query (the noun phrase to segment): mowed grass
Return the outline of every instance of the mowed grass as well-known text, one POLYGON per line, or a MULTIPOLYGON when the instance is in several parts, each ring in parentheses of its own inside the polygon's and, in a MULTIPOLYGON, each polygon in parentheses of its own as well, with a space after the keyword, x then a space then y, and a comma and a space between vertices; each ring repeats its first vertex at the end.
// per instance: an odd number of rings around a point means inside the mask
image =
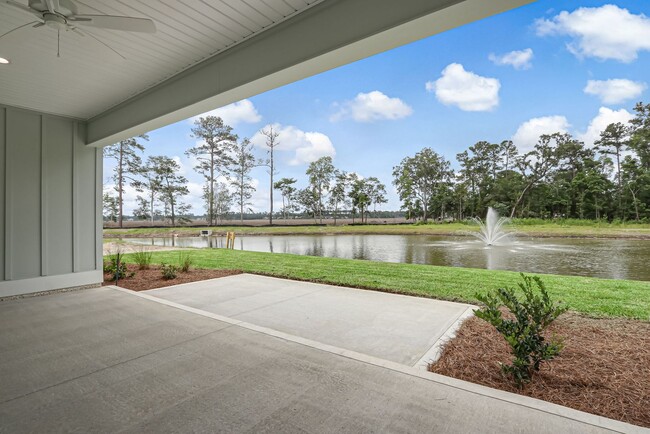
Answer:
MULTIPOLYGON (((476 294, 504 286, 514 286, 521 280, 518 272, 503 271, 355 260, 272 253, 265 253, 220 249, 193 249, 190 253, 196 268, 232 269, 278 277, 362 288, 462 302, 477 303, 476 294)), ((552 275, 541 275, 552 297, 567 304, 571 310, 596 317, 620 317, 650 320, 650 282, 605 279, 552 275)), ((153 253, 153 262, 178 264, 179 251, 160 251, 153 253)), ((128 262, 131 255, 125 255, 128 262)))
MULTIPOLYGON (((434 223, 425 225, 407 224, 342 225, 336 226, 331 225, 323 226, 262 226, 258 227, 248 226, 222 226, 209 228, 216 234, 224 234, 231 231, 239 235, 301 235, 368 234, 423 235, 455 235, 464 231, 478 231, 477 225, 462 223, 448 223, 438 224, 434 223)), ((558 222, 538 220, 528 222, 524 220, 515 222, 512 228, 521 234, 528 236, 553 237, 611 237, 650 238, 650 224, 633 223, 625 224, 610 224, 601 222, 583 221, 558 222)), ((108 237, 137 236, 169 236, 173 233, 180 235, 198 235, 200 230, 206 228, 192 227, 177 227, 175 228, 144 228, 104 229, 104 235, 108 237)))

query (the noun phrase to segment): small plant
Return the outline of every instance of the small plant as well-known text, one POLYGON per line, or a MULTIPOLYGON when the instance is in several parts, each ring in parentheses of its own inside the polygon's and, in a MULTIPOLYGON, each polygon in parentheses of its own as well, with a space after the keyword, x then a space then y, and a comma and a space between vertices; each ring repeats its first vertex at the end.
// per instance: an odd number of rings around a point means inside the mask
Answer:
POLYGON ((108 261, 104 261, 103 268, 103 272, 112 276, 112 280, 117 281, 126 277, 127 272, 127 268, 126 263, 123 259, 123 254, 119 250, 114 254, 109 254, 108 261))
POLYGON ((144 247, 140 247, 137 251, 134 252, 132 256, 139 269, 142 270, 149 269, 151 264, 152 260, 153 253, 144 247))
POLYGON ((514 359, 512 365, 500 364, 504 374, 512 376, 517 387, 522 388, 524 384, 529 382, 534 371, 538 371, 542 361, 550 360, 559 354, 563 346, 562 342, 556 337, 547 342, 542 334, 545 329, 560 315, 567 310, 567 306, 561 306, 552 302, 541 279, 536 276, 531 277, 521 274, 523 282, 517 285, 524 295, 523 299, 518 299, 515 288, 500 288, 488 294, 477 294, 477 298, 485 304, 484 308, 475 312, 476 316, 492 324, 504 337, 511 348, 514 359), (504 318, 501 307, 506 307, 515 319, 504 318))
POLYGON ((161 272, 163 279, 168 280, 174 279, 177 277, 177 273, 178 269, 176 265, 162 263, 161 266, 161 272))
POLYGON ((187 272, 191 269, 190 268, 194 261, 190 253, 188 252, 181 251, 180 253, 179 251, 179 266, 181 271, 183 272, 187 272))

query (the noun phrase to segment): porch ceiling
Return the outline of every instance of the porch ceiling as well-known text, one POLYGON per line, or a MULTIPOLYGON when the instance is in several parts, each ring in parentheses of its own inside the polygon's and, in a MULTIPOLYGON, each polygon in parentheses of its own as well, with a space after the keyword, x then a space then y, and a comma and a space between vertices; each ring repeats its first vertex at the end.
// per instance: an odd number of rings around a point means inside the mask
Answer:
MULTIPOLYGON (((81 28, 122 55, 124 59, 90 36, 83 37, 73 32, 62 32, 60 39, 60 57, 57 59, 57 31, 46 26, 35 28, 27 26, 0 39, 0 57, 11 59, 11 64, 0 67, 0 103, 83 119, 88 119, 125 100, 175 75, 193 65, 300 13, 323 0, 241 0, 237 1, 165 0, 75 0, 80 14, 104 14, 150 18, 156 23, 157 32, 152 34, 81 28)), ((0 35, 22 25, 35 21, 35 17, 0 0, 0 35)), ((28 0, 17 0, 26 5, 28 0)))

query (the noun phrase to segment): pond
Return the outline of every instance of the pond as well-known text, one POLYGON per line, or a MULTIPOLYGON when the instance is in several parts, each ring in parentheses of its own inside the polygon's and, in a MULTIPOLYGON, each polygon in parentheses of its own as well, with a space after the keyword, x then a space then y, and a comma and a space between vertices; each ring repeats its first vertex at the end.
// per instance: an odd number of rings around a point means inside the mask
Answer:
MULTIPOLYGON (((241 250, 282 253, 391 262, 505 270, 554 274, 586 276, 615 279, 626 279, 650 281, 650 240, 620 239, 536 238, 519 238, 504 245, 487 247, 470 237, 453 236, 397 235, 272 235, 268 236, 241 236, 236 238, 235 248, 241 250)), ((132 238, 124 239, 127 243, 148 245, 207 248, 220 248, 225 246, 225 237, 179 237, 177 238, 132 238)))

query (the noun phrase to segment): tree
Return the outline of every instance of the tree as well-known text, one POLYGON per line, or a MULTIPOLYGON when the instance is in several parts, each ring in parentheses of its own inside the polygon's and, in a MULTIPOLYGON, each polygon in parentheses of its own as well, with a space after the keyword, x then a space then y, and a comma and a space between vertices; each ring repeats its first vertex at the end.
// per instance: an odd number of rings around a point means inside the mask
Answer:
POLYGON ((515 216, 517 209, 530 189, 540 181, 545 178, 548 174, 558 163, 557 152, 558 143, 565 141, 572 140, 571 136, 567 134, 555 133, 551 135, 541 135, 533 150, 520 157, 517 161, 517 165, 522 175, 526 180, 525 184, 512 208, 510 216, 512 218, 515 216))
POLYGON ((364 218, 366 214, 366 211, 371 202, 369 190, 369 184, 367 180, 359 177, 355 174, 351 178, 351 182, 349 196, 351 199, 352 205, 354 209, 358 209, 360 214, 362 225, 364 222, 364 218))
POLYGON ((204 195, 208 217, 208 225, 213 225, 215 214, 214 210, 215 184, 219 175, 231 162, 231 155, 234 150, 237 139, 230 126, 226 125, 220 117, 212 116, 202 117, 195 121, 192 130, 192 137, 202 140, 195 147, 188 149, 184 154, 195 157, 198 163, 194 168, 196 172, 204 176, 206 184, 206 194, 204 195))
POLYGON ((649 210, 650 204, 650 171, 643 168, 637 160, 628 155, 624 158, 623 165, 622 180, 625 187, 625 192, 630 194, 633 207, 635 220, 639 221, 641 213, 645 213, 649 210))
POLYGON ((176 226, 176 216, 185 214, 192 206, 182 203, 181 198, 189 193, 187 185, 187 179, 183 176, 178 174, 181 168, 179 164, 172 158, 165 156, 151 156, 152 168, 160 181, 160 200, 164 206, 165 214, 171 221, 172 226, 176 226))
POLYGON ((317 212, 319 216, 321 225, 322 224, 323 204, 323 198, 329 189, 334 175, 335 169, 330 156, 322 157, 310 164, 306 172, 309 177, 309 182, 313 190, 317 195, 318 200, 317 207, 317 212))
POLYGON ((283 204, 283 211, 282 209, 285 221, 288 217, 288 213, 293 210, 293 204, 292 204, 296 190, 296 189, 293 185, 298 181, 294 178, 283 178, 274 183, 274 189, 280 190, 282 196, 283 204))
POLYGON ((228 186, 224 182, 220 182, 215 185, 214 208, 215 212, 216 223, 219 224, 220 220, 223 222, 223 218, 230 212, 232 206, 233 198, 233 194, 228 190, 228 186))
POLYGON ((622 153, 627 149, 629 142, 629 128, 621 123, 612 123, 607 126, 605 130, 601 132, 600 137, 594 144, 599 153, 603 155, 613 155, 616 166, 616 175, 618 206, 618 210, 621 216, 623 212, 622 205, 622 192, 621 165, 622 153))
POLYGON ((250 200, 255 189, 252 183, 252 179, 250 175, 251 170, 256 166, 255 158, 252 152, 252 145, 248 139, 244 139, 235 146, 230 167, 233 177, 231 184, 235 189, 235 201, 240 209, 240 221, 243 225, 244 208, 250 204, 250 200))
POLYGON ((273 199, 274 181, 273 183, 274 176, 278 172, 275 172, 274 153, 275 148, 280 144, 277 140, 279 133, 275 131, 272 125, 271 125, 259 132, 266 137, 265 145, 267 149, 267 153, 268 157, 263 164, 268 167, 268 172, 270 176, 270 181, 269 202, 270 206, 269 219, 269 224, 273 225, 273 199))
POLYGON ((118 227, 123 228, 123 197, 125 185, 129 181, 133 186, 137 181, 136 177, 141 173, 142 160, 137 151, 144 152, 144 146, 137 141, 137 139, 148 140, 148 135, 142 135, 130 138, 104 148, 103 153, 104 158, 110 158, 115 160, 116 165, 113 171, 113 179, 115 183, 115 189, 118 194, 117 200, 118 208, 118 227))
POLYGON ((145 198, 139 195, 135 198, 138 206, 133 212, 134 217, 139 220, 147 220, 151 218, 153 214, 150 214, 150 202, 145 198))
POLYGON ((148 212, 143 212, 142 215, 146 214, 149 215, 151 225, 153 225, 154 219, 157 211, 154 208, 157 197, 160 191, 161 186, 159 177, 154 169, 154 164, 149 156, 144 166, 141 167, 140 176, 143 179, 136 180, 133 184, 137 191, 149 194, 146 200, 149 206, 148 212))
POLYGON ((394 184, 403 203, 403 208, 407 208, 411 211, 420 207, 422 211, 422 217, 424 222, 428 222, 430 201, 440 183, 444 182, 448 178, 449 170, 449 162, 430 148, 424 148, 414 156, 404 158, 400 164, 393 169, 394 184))
POLYGON ((104 192, 103 197, 103 215, 108 221, 117 222, 119 213, 118 198, 114 196, 107 192, 104 192))
POLYGON ((350 183, 350 177, 348 173, 344 171, 340 171, 336 170, 334 174, 334 183, 330 192, 329 203, 333 211, 334 223, 336 227, 340 206, 345 206, 348 201, 347 190, 350 183))
POLYGON ((306 214, 311 215, 315 221, 319 211, 319 197, 317 191, 310 187, 298 190, 296 193, 296 203, 301 206, 303 210, 306 214))
POLYGON ((631 139, 629 145, 634 151, 638 157, 641 167, 646 171, 650 170, 650 104, 645 105, 639 101, 633 109, 636 113, 636 117, 630 121, 631 127, 631 139))
POLYGON ((370 202, 373 206, 373 212, 376 212, 376 206, 383 203, 387 203, 385 185, 379 181, 379 179, 375 177, 369 177, 366 181, 368 188, 368 194, 370 202))

